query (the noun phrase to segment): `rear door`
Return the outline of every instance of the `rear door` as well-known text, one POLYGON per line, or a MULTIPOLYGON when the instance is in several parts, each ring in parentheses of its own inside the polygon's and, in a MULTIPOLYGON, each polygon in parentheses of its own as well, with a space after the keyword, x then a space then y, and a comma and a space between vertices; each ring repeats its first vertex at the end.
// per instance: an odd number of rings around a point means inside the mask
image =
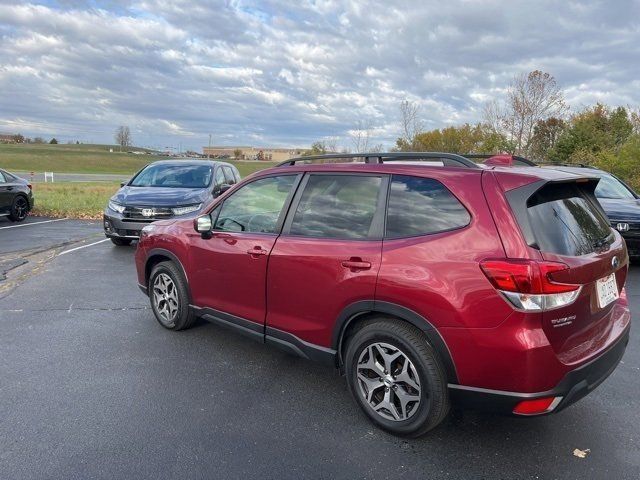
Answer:
POLYGON ((274 337, 285 331, 307 342, 330 347, 334 323, 344 308, 357 301, 370 301, 374 299, 377 274, 380 267, 384 216, 384 205, 388 183, 387 175, 314 173, 305 177, 293 202, 281 236, 277 240, 270 256, 267 280, 268 311, 266 333, 274 337))
POLYGON ((545 260, 565 263, 570 269, 551 274, 555 282, 583 285, 576 301, 568 306, 543 313, 543 328, 552 345, 563 361, 569 363, 588 354, 590 350, 594 351, 605 342, 615 325, 617 299, 625 283, 628 266, 628 258, 624 241, 618 233, 611 228, 593 193, 597 180, 582 179, 577 181, 547 183, 526 200, 526 216, 537 248, 545 260))

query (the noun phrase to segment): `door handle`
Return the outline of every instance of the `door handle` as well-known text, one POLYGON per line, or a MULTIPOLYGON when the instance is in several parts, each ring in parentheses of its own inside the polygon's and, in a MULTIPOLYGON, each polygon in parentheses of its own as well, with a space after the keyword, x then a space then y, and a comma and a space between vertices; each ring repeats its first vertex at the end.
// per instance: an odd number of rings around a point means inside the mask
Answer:
POLYGON ((260 256, 265 255, 269 252, 268 251, 259 246, 256 246, 252 249, 247 250, 247 253, 253 256, 260 256))
POLYGON ((342 262, 341 264, 343 267, 351 269, 351 271, 362 270, 368 270, 372 266, 370 262, 364 261, 358 257, 353 257, 348 260, 342 262))

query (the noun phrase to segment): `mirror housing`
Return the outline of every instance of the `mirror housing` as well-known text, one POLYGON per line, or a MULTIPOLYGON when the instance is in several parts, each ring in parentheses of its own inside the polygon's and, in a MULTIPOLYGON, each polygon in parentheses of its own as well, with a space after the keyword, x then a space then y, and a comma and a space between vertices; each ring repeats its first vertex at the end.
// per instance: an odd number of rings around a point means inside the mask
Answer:
POLYGON ((200 233, 202 238, 206 239, 211 238, 212 234, 213 226, 211 215, 207 214, 207 215, 200 216, 194 219, 194 230, 199 233, 200 233))
POLYGON ((121 181, 120 183, 120 187, 123 187, 128 184, 128 181, 121 181))
POLYGON ((214 198, 216 198, 221 195, 232 187, 232 185, 226 184, 222 184, 214 190, 213 195, 214 198))

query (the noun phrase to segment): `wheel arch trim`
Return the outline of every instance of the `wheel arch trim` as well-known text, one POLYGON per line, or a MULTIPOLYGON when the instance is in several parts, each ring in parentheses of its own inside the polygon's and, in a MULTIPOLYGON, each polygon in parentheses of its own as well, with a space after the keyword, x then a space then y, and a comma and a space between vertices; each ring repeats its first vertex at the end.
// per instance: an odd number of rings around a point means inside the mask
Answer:
POLYGON ((152 258, 157 257, 165 257, 169 259, 178 266, 183 276, 186 281, 186 285, 189 298, 189 303, 191 303, 192 299, 189 280, 185 269, 182 263, 178 257, 172 252, 168 250, 161 248, 152 248, 148 253, 145 262, 145 283, 148 287, 151 272, 148 267, 150 262, 152 258))
POLYGON ((439 355, 444 365, 449 383, 458 383, 458 378, 453 360, 449 349, 437 328, 423 316, 412 310, 397 304, 389 302, 370 300, 363 300, 348 305, 340 314, 335 324, 332 336, 331 348, 338 352, 337 359, 339 366, 343 366, 342 351, 344 334, 351 323, 363 315, 370 314, 377 314, 389 315, 412 324, 423 332, 430 343, 439 355))

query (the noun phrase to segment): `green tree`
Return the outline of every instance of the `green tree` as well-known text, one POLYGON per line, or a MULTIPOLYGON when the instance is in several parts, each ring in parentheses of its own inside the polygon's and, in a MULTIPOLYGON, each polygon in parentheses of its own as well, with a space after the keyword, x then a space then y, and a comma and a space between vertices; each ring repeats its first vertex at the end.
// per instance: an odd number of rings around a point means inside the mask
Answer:
POLYGON ((58 142, 56 138, 55 137, 51 139, 49 143, 50 144, 58 144, 58 142))
POLYGON ((326 154, 327 153, 327 149, 325 143, 326 142, 318 141, 312 144, 310 149, 309 149, 302 153, 302 156, 309 156, 326 154))
POLYGON ((568 126, 560 136, 554 148, 550 150, 548 155, 551 160, 560 162, 575 161, 578 154, 586 155, 585 160, 578 163, 584 163, 589 159, 596 158, 589 155, 607 151, 611 151, 615 153, 624 145, 633 131, 633 125, 625 108, 621 107, 613 109, 599 103, 586 109, 573 116, 570 121, 568 126))

